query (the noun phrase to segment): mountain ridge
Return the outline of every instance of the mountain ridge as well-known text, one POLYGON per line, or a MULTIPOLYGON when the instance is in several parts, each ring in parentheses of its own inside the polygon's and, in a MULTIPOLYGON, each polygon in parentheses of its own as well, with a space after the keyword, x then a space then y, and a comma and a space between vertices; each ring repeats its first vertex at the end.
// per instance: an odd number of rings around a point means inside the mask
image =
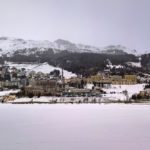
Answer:
POLYGON ((109 59, 112 65, 115 70, 115 66, 125 66, 126 69, 118 68, 123 72, 129 72, 133 73, 135 69, 137 70, 149 72, 150 64, 150 54, 141 55, 139 60, 139 56, 136 55, 138 54, 135 50, 131 50, 121 45, 110 45, 104 48, 100 48, 88 45, 78 44, 73 43, 65 40, 59 39, 53 42, 47 41, 49 40, 41 41, 27 40, 16 38, 0 37, 0 61, 2 65, 6 61, 21 63, 28 62, 32 63, 35 62, 39 63, 43 63, 47 62, 48 64, 56 67, 59 66, 59 67, 72 72, 76 74, 81 74, 85 76, 95 74, 99 71, 103 71, 107 66, 107 60, 109 59), (139 62, 141 63, 140 67, 136 67, 139 62), (132 65, 127 65, 130 63, 132 65))
POLYGON ((101 48, 89 45, 81 44, 76 44, 72 42, 66 40, 60 39, 58 39, 53 42, 51 42, 47 40, 40 41, 32 40, 26 40, 19 38, 4 37, 0 37, 0 55, 4 54, 8 54, 12 55, 16 50, 31 49, 36 48, 38 52, 39 51, 43 51, 46 50, 50 48, 53 49, 54 53, 57 53, 65 50, 69 52, 82 53, 97 53, 102 54, 100 53, 107 54, 116 54, 114 55, 121 54, 128 54, 139 55, 137 51, 135 50, 129 49, 124 46, 120 45, 111 45, 101 48))

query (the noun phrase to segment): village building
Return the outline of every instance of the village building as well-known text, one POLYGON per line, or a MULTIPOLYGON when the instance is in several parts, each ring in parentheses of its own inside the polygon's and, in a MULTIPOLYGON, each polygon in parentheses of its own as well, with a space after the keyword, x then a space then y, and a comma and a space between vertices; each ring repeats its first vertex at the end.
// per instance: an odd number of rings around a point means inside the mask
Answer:
POLYGON ((75 77, 68 80, 65 80, 66 85, 69 85, 67 86, 77 88, 81 89, 82 88, 83 90, 85 83, 86 85, 86 79, 84 78, 75 77))
POLYGON ((124 78, 128 83, 129 84, 137 84, 137 75, 125 75, 124 78))
POLYGON ((50 80, 46 79, 47 80, 42 79, 38 80, 39 79, 34 79, 31 81, 30 79, 30 82, 28 86, 26 86, 24 90, 25 90, 25 95, 33 94, 35 96, 40 96, 38 95, 43 96, 41 95, 45 96, 44 95, 46 96, 61 95, 63 87, 63 85, 62 84, 57 82, 57 80, 51 79, 52 80, 48 79, 50 80))
POLYGON ((111 84, 111 80, 107 77, 103 76, 105 75, 99 74, 101 75, 90 76, 92 77, 87 78, 87 83, 91 83, 95 85, 93 86, 96 88, 110 88, 112 83, 111 84))
POLYGON ((1 89, 5 88, 12 89, 16 88, 20 88, 27 85, 27 79, 26 74, 24 69, 19 70, 14 67, 10 68, 9 66, 5 65, 4 65, 0 67, 0 87, 1 89))
POLYGON ((84 96, 90 96, 91 94, 91 90, 87 89, 82 89, 70 87, 68 89, 67 87, 63 93, 63 96, 71 97, 84 96))
POLYGON ((123 76, 113 75, 115 76, 111 76, 111 78, 112 84, 119 85, 130 85, 137 84, 137 76, 135 75, 125 75, 122 77, 123 76))

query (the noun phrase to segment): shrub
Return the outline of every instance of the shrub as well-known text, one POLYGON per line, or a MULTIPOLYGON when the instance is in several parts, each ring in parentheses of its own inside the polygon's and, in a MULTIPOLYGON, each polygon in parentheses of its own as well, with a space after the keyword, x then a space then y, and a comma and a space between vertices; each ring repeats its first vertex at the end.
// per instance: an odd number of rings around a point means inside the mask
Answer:
POLYGON ((29 98, 33 98, 34 94, 33 93, 29 93, 28 96, 29 98))

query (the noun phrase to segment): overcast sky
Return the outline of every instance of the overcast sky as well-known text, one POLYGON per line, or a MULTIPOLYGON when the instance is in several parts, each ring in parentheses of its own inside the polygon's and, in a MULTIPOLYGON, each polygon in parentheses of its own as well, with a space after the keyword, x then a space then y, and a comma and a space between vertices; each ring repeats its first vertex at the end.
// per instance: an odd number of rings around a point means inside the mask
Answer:
POLYGON ((0 36, 6 36, 17 37, 26 39, 43 40, 48 40, 53 41, 59 38, 69 40, 73 42, 93 45, 101 47, 113 44, 120 44, 139 51, 150 51, 150 0, 0 0, 0 36))

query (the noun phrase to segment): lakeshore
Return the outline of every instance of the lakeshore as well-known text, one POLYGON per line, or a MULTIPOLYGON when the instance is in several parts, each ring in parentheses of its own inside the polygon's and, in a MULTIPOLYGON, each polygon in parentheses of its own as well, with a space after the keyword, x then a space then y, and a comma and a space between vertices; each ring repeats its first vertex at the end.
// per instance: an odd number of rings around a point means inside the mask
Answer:
POLYGON ((0 98, 1 102, 5 103, 18 104, 30 104, 37 103, 42 104, 40 103, 47 104, 64 104, 69 103, 80 104, 80 103, 84 104, 89 103, 89 104, 96 103, 133 103, 149 101, 150 99, 143 99, 145 98, 138 99, 138 96, 137 99, 132 99, 133 95, 143 90, 145 85, 143 84, 137 84, 135 85, 114 85, 110 88, 104 88, 105 94, 99 94, 96 96, 34 96, 30 97, 24 96, 18 97, 16 96, 19 91, 20 93, 20 90, 16 90, 0 91, 0 98))
POLYGON ((106 98, 100 97, 43 97, 37 98, 39 97, 35 97, 33 98, 25 98, 15 99, 17 100, 7 102, 7 103, 16 104, 93 104, 110 103, 139 103, 150 102, 150 100, 135 100, 137 101, 130 99, 132 100, 125 101, 127 100, 123 101, 125 100, 122 101, 118 99, 109 98, 107 97, 108 98, 104 97, 106 98))

